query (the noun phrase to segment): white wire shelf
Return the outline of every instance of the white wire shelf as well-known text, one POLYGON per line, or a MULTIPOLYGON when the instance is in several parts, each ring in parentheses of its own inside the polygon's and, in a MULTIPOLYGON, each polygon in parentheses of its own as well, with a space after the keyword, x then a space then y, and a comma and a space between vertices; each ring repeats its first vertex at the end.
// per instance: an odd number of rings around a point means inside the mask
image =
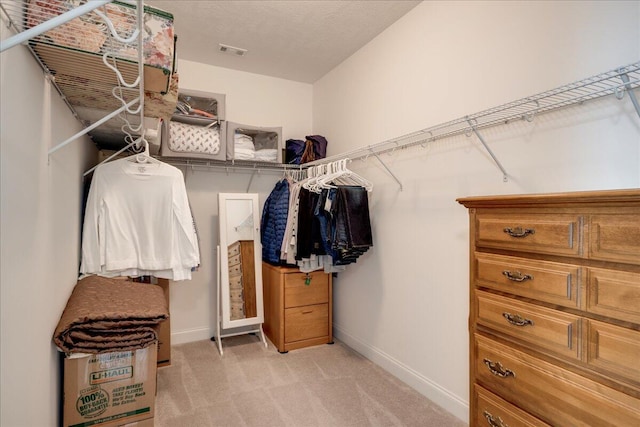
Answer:
POLYGON ((620 99, 624 97, 625 93, 629 95, 640 117, 640 109, 634 92, 640 85, 640 61, 544 92, 479 112, 378 143, 328 157, 306 164, 307 167, 321 164, 345 158, 353 160, 381 154, 400 148, 406 148, 461 134, 470 134, 489 127, 522 120, 531 121, 537 115, 609 95, 614 95, 620 99))

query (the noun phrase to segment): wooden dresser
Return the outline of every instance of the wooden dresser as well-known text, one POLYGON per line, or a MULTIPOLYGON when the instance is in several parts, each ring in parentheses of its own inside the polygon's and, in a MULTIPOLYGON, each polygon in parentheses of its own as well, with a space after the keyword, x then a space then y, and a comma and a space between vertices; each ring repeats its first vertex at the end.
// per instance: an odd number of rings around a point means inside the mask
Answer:
POLYGON ((640 426, 640 189, 531 195, 462 198, 457 200, 470 210, 470 425, 475 426, 508 427, 525 426, 640 426))
POLYGON ((309 273, 303 273, 295 268, 273 266, 263 261, 264 331, 271 341, 281 353, 291 350, 320 344, 333 343, 332 328, 332 276, 320 271, 309 273))
POLYGON ((254 240, 239 240, 228 246, 228 259, 230 298, 230 312, 231 320, 257 317, 255 275, 254 244, 254 240))

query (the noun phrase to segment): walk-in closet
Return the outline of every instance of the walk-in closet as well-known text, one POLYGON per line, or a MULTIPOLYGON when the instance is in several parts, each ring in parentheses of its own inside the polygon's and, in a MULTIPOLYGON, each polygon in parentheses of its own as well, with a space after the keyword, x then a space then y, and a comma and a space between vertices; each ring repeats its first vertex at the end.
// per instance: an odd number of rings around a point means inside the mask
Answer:
POLYGON ((276 1, 0 0, 0 425, 10 427, 77 426, 548 426, 640 426, 640 28, 640 1, 276 1))

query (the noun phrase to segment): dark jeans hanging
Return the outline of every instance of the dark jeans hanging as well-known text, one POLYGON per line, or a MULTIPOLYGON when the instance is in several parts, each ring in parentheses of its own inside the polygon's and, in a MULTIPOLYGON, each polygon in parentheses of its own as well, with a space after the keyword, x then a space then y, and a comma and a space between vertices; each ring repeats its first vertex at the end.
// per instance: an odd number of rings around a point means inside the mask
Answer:
POLYGON ((336 219, 335 224, 334 238, 332 242, 332 247, 338 256, 334 259, 334 265, 346 265, 354 262, 373 245, 368 203, 368 196, 365 188, 358 186, 338 186, 336 197, 332 205, 333 214, 336 219))
POLYGON ((312 192, 302 187, 299 197, 298 221, 297 240, 297 247, 296 260, 301 260, 304 258, 310 258, 311 254, 322 255, 326 254, 322 243, 322 239, 320 233, 320 225, 314 213, 320 194, 312 192))

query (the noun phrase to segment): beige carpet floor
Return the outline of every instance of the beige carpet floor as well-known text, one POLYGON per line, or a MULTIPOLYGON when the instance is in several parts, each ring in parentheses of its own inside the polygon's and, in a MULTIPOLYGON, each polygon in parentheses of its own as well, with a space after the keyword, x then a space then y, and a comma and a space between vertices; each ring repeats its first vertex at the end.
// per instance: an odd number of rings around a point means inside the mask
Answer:
POLYGON ((461 427, 467 425, 420 394, 345 345, 337 341, 332 345, 321 345, 280 354, 270 343, 267 349, 252 335, 224 338, 224 355, 220 356, 214 342, 204 341, 172 346, 172 366, 159 368, 155 416, 155 427, 244 426, 248 427, 287 426, 297 427, 386 426, 432 426, 461 427))

